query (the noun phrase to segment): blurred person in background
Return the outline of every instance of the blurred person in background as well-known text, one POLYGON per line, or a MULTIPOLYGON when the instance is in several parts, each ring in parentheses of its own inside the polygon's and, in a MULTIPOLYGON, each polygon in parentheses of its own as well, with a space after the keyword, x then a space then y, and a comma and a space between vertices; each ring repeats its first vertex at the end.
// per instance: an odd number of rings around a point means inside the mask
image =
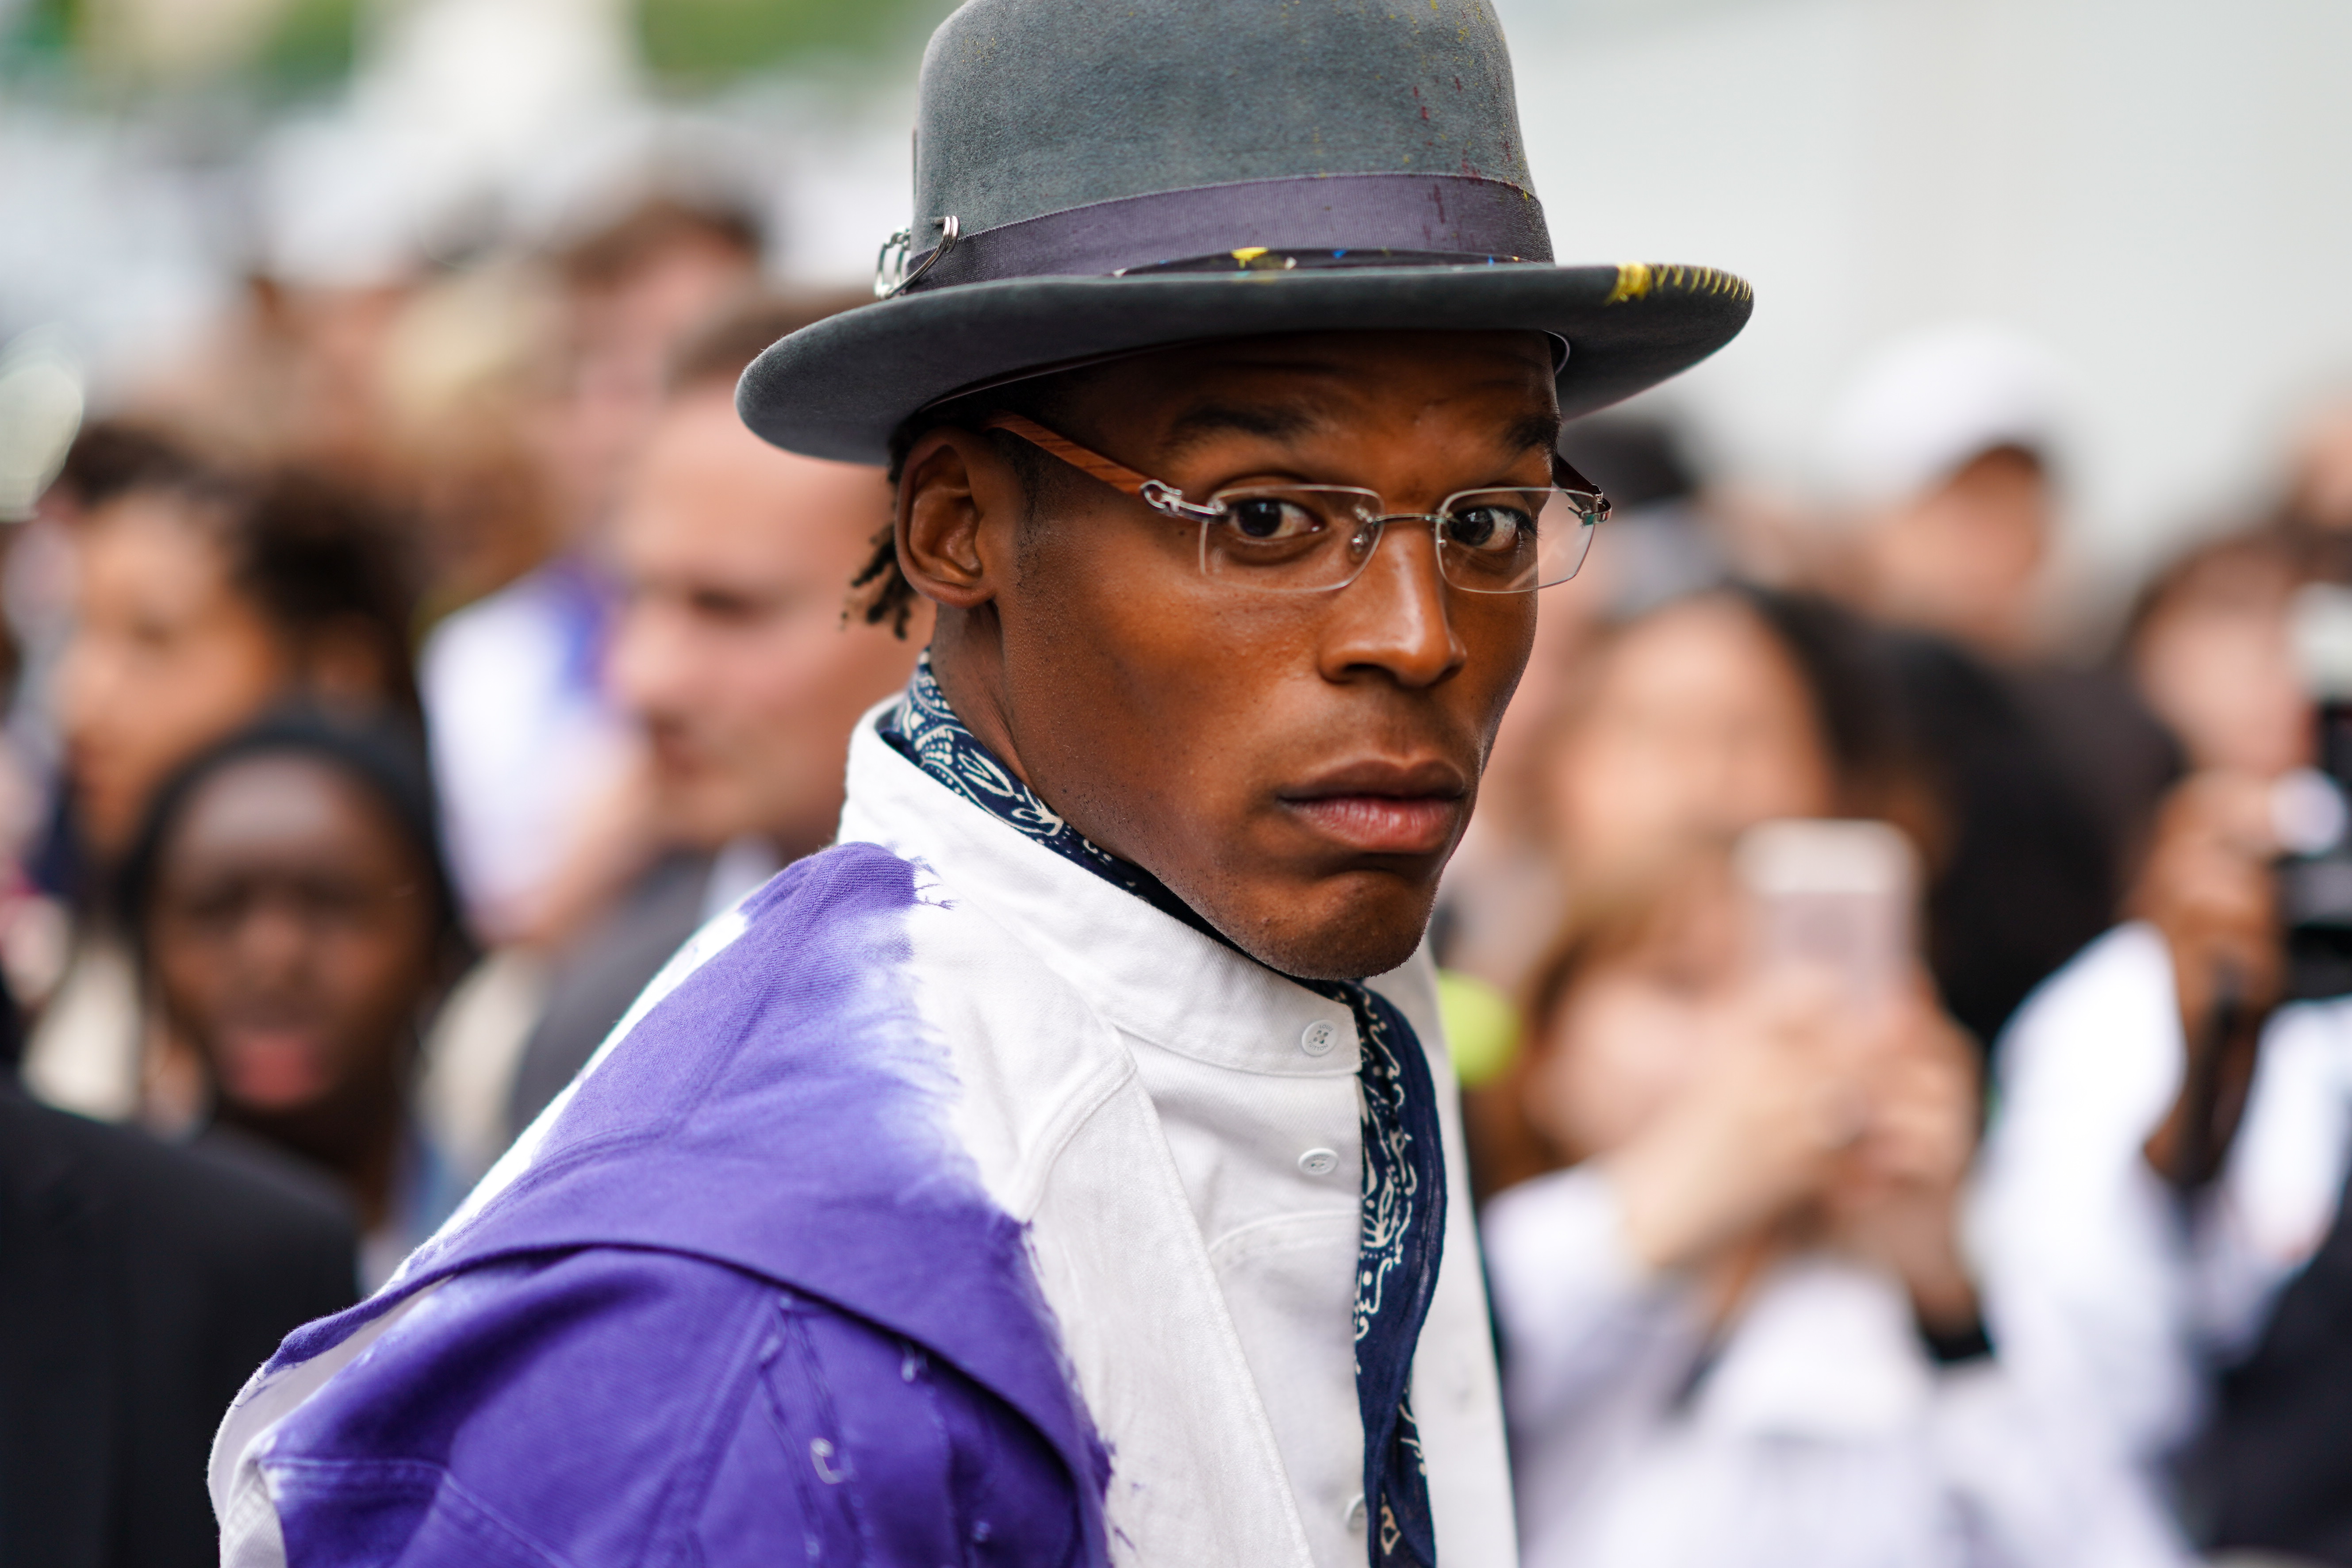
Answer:
POLYGON ((569 347, 566 402, 558 473, 568 486, 570 512, 580 520, 602 517, 664 400, 667 372, 681 342, 725 303, 757 287, 765 244, 761 226, 748 212, 711 202, 654 194, 561 247, 553 258, 568 324, 569 347))
POLYGON ((1909 762, 1912 737, 1879 665, 1878 646, 1869 627, 1820 597, 1739 586, 1671 600, 1620 626, 1592 652, 1544 751, 1543 809, 1558 873, 1570 888, 1587 879, 1606 883, 1693 840, 1730 836, 1757 822, 1782 816, 1892 816, 1926 838, 1934 829, 1909 762))
POLYGON ((122 917, 134 934, 146 991, 164 1023, 191 1047, 205 1070, 212 1127, 198 1141, 251 1160, 257 1144, 328 1180, 355 1215, 363 1236, 360 1282, 372 1290, 454 1210, 465 1186, 410 1108, 420 1040, 435 1007, 469 956, 441 856, 429 775, 412 737, 397 728, 289 714, 234 735, 190 763, 159 795, 122 870, 122 917))
POLYGON ((667 398, 618 498, 611 538, 624 598, 606 666, 614 699, 644 731, 651 809, 635 828, 650 860, 613 908, 557 956, 545 1012, 525 1050, 512 1089, 511 1126, 519 1132, 570 1080, 660 967, 696 929, 784 865, 831 843, 842 806, 850 732, 861 713, 904 685, 928 634, 929 605, 920 605, 905 633, 846 615, 847 586, 888 526, 889 489, 880 470, 786 454, 751 436, 734 409, 734 387, 745 366, 772 342, 858 301, 812 296, 751 300, 709 325, 678 353, 667 398))
POLYGON ((2284 498, 2274 514, 2279 531, 2295 550, 2305 574, 2317 580, 2352 584, 2352 396, 2339 395, 2309 412, 2296 430, 2290 453, 2284 498))
MULTIPOLYGON (((1611 523, 1581 572, 1578 592, 1543 605, 1533 651, 1491 752, 1477 812, 1447 870, 1433 940, 1453 984, 1468 976, 1503 1002, 1518 990, 1563 911, 1563 883, 1544 849, 1543 752, 1562 708, 1580 689, 1580 673, 1604 628, 1672 598, 1719 583, 1727 565, 1680 427, 1668 420, 1605 414, 1568 425, 1559 446, 1564 457, 1612 499, 1611 523)), ((1496 1054, 1473 1041, 1474 1023, 1448 1013, 1457 1068, 1475 1077, 1482 1061, 1496 1054)))
POLYGON ((170 1147, 141 1131, 92 1121, 25 1099, 12 1082, 0 1087, 0 1559, 15 1568, 202 1568, 218 1562, 217 1529, 205 1489, 205 1461, 223 1411, 253 1370, 296 1327, 353 1300, 355 1237, 347 1215, 205 1151, 170 1147))
POLYGON ((8 531, 0 580, 11 665, 5 745, 0 747, 0 953, 6 996, 0 1004, 0 1035, 5 1035, 9 1073, 19 1071, 32 1015, 50 999, 71 958, 74 931, 69 900, 80 885, 81 853, 70 831, 61 782, 63 741, 58 732, 57 670, 74 629, 77 537, 88 510, 142 482, 168 483, 192 468, 181 447, 153 431, 109 418, 79 430, 26 521, 8 531))
POLYGON ((2110 924, 2160 793, 2178 769, 2168 738, 2114 673, 2069 668, 2052 658, 2048 641, 2049 566, 2057 527, 2064 411, 2062 373, 2041 347, 1997 327, 1958 325, 1927 330, 1891 343, 1861 370, 1832 415, 1830 464, 1847 510, 1845 548, 1826 580, 1860 608, 1906 634, 1889 642, 1890 665, 1950 816, 1948 853, 1929 896, 1934 964, 1948 1006, 1979 1040, 1990 1043, 2030 989, 2110 924))
POLYGON ((117 488, 80 496, 74 534, 74 621, 57 668, 56 712, 65 752, 58 853, 50 858, 55 890, 75 908, 78 928, 71 964, 44 1010, 27 1052, 26 1079, 38 1094, 66 1107, 116 1119, 147 1110, 165 1123, 186 1112, 184 1059, 160 1041, 143 1041, 134 984, 108 907, 107 888, 158 787, 188 757, 274 706, 297 701, 415 725, 419 704, 410 666, 412 583, 403 541, 390 520, 362 496, 329 477, 288 469, 246 482, 211 474, 182 457, 123 469, 117 488))
POLYGON ((425 269, 409 235, 350 275, 316 258, 277 255, 240 279, 233 300, 194 347, 152 367, 129 390, 124 416, 173 430, 214 463, 247 468, 289 462, 335 468, 377 486, 397 479, 397 455, 390 448, 382 372, 391 339, 425 269))
POLYGON ((1929 329, 1887 343, 1862 367, 1832 409, 1828 441, 1832 481, 1849 513, 1844 585, 1859 604, 1890 624, 1936 633, 1997 664, 2024 663, 2041 654, 2048 570, 2059 521, 2053 474, 2063 419, 2062 372, 2040 345, 1998 328, 1963 325, 1929 329))
POLYGON ((758 280, 761 242, 756 226, 740 214, 655 197, 575 241, 551 259, 562 289, 563 382, 543 440, 553 515, 560 519, 552 557, 521 578, 447 616, 427 640, 420 668, 454 869, 474 925, 492 942, 556 941, 585 917, 604 888, 571 889, 561 876, 573 852, 623 827, 642 804, 627 792, 628 728, 604 691, 600 671, 617 603, 603 542, 616 484, 658 411, 667 362, 685 333, 758 280))
POLYGON ((1561 455, 1618 503, 1611 515, 1611 537, 1585 570, 1598 574, 1582 598, 1610 620, 1624 621, 1664 602, 1721 584, 1734 574, 1732 558, 1692 454, 1693 434, 1683 422, 1663 416, 1606 413, 1566 426, 1559 446, 1561 455))
POLYGON ((1867 1564, 1871 1568, 2168 1563, 2180 1560, 2158 1515, 2012 1373, 1985 1330, 1959 1241, 1959 1196, 1977 1129, 1976 1061, 1958 1031, 1907 977, 1873 1001, 1812 974, 1759 963, 1725 845, 1715 839, 1581 889, 1580 906, 1531 990, 1528 1052, 1491 1101, 1488 1176, 1504 1187, 1486 1206, 1483 1228, 1502 1345, 1526 1564, 1532 1568, 1734 1568, 1742 1563, 1867 1564))
MULTIPOLYGON (((1784 816, 1875 816, 1896 822, 1925 850, 1932 877, 1943 869, 1947 809, 1919 756, 1918 740, 1885 664, 1882 635, 1839 605, 1817 596, 1739 585, 1669 600, 1597 638, 1540 748, 1539 808, 1551 873, 1571 904, 1584 885, 1612 886, 1695 843, 1727 837, 1759 822, 1784 816)), ((1938 932, 1929 950, 1967 949, 1970 932, 1938 932)))
MULTIPOLYGON (((2341 945, 2343 847, 2298 864, 2342 826, 2341 795, 2298 769, 2346 760, 2321 752, 2308 653, 2313 590, 2295 590, 2305 562, 2294 533, 2253 533, 2197 548, 2153 582, 2132 622, 2131 666, 2198 770, 2169 795, 2124 923, 2082 952, 2021 1009, 2002 1046, 1998 1116, 1989 1135, 1979 1226, 1989 1299, 2008 1342, 2101 1421, 2206 1546, 2283 1554, 2264 1561, 2352 1563, 2352 1016, 2340 966, 2320 963, 2289 920, 2314 921, 2322 952, 2341 945)), ((2329 642, 2346 645, 2342 600, 2329 642)))
POLYGON ((2314 763, 2315 736, 2312 704, 2294 642, 2291 614, 2305 569, 2292 541, 2273 531, 2231 535, 2188 552, 2143 588, 2122 638, 2124 662, 2144 702, 2172 735, 2189 770, 2231 772, 2268 781, 2314 763))
POLYGON ((562 312, 556 280, 535 258, 502 258, 434 279, 417 290, 392 330, 383 358, 383 395, 400 489, 414 510, 423 590, 421 617, 428 625, 510 584, 564 547, 568 535, 559 442, 562 430, 562 312))

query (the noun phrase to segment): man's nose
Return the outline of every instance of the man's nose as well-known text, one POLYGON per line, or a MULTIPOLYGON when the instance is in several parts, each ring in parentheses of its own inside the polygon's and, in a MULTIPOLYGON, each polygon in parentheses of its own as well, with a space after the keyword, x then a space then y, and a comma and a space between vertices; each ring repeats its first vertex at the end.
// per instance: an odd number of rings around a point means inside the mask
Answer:
POLYGON ((673 705, 690 680, 682 634, 676 616, 652 605, 639 605, 628 610, 617 629, 607 655, 607 678, 624 707, 643 717, 673 705))
POLYGON ((1464 665, 1467 651, 1453 623, 1448 588, 1441 574, 1431 525, 1420 521, 1389 523, 1362 573, 1337 594, 1320 658, 1326 679, 1341 679, 1359 670, 1378 670, 1406 689, 1423 689, 1441 682, 1464 665))

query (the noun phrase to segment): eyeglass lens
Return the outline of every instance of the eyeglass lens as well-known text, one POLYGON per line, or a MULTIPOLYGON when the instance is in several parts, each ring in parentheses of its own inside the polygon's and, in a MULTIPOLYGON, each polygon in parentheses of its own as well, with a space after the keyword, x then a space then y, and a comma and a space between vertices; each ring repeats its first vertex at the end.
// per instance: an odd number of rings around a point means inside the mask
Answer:
MULTIPOLYGON (((1223 514, 1202 523, 1202 566, 1207 575, 1261 589, 1292 592, 1332 590, 1348 584, 1364 569, 1389 521, 1427 521, 1391 516, 1375 492, 1349 487, 1302 486, 1228 490, 1210 498, 1223 514)), ((1524 593, 1569 579, 1580 568, 1599 521, 1596 498, 1561 489, 1509 488, 1457 493, 1442 502, 1435 529, 1440 574, 1454 586, 1475 593, 1524 593)))

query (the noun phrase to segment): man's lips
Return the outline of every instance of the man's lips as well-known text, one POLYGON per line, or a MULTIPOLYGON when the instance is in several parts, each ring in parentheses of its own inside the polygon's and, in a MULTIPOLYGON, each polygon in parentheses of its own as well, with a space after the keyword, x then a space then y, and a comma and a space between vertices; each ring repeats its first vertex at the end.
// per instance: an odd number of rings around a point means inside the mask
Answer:
POLYGON ((1460 773, 1444 763, 1402 763, 1375 760, 1337 768, 1310 783, 1279 792, 1283 803, 1321 834, 1363 854, 1428 855, 1444 848, 1457 827, 1468 794, 1460 773))

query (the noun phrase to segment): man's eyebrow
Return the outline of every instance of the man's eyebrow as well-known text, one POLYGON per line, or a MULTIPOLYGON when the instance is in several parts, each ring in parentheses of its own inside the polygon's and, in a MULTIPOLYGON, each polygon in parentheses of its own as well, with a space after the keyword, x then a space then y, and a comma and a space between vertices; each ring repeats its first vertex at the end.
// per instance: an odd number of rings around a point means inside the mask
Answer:
POLYGON ((1282 440, 1300 436, 1324 423, 1319 416, 1297 406, 1213 403, 1197 405, 1174 419, 1165 436, 1167 456, 1177 456, 1207 437, 1223 432, 1235 432, 1282 440))
POLYGON ((1512 426, 1506 436, 1506 449, 1515 452, 1534 448, 1550 450, 1556 447, 1563 422, 1556 413, 1529 414, 1512 426))

